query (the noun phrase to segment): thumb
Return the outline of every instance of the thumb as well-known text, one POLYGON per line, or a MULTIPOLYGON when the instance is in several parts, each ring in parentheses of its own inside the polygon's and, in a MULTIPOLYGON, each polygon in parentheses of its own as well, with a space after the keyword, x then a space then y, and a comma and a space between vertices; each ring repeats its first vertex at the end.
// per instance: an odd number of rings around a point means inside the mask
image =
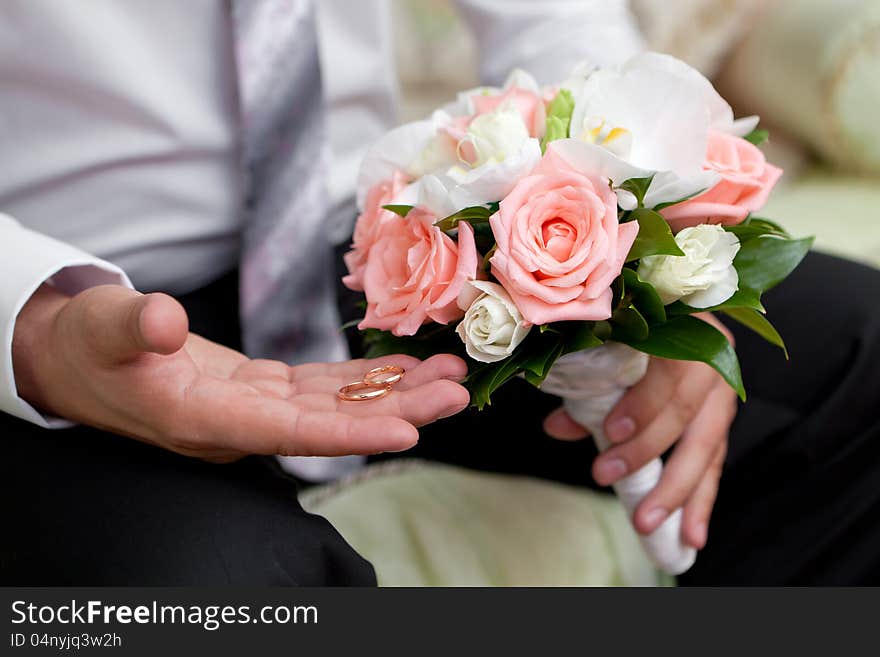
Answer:
POLYGON ((170 296, 158 293, 144 295, 120 286, 101 286, 88 291, 83 298, 85 320, 82 324, 87 340, 103 359, 112 362, 124 361, 145 352, 164 354, 171 354, 181 349, 188 335, 188 318, 182 306, 170 296))

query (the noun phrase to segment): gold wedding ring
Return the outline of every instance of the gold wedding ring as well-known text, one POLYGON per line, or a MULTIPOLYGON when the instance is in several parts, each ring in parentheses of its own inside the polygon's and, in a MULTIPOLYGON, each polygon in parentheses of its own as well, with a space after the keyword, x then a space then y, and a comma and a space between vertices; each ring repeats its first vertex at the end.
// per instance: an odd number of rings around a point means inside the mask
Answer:
POLYGON ((405 368, 393 365, 388 365, 370 369, 360 381, 351 383, 339 389, 337 395, 342 401, 366 401, 383 397, 391 391, 393 386, 401 380, 405 373, 405 368))
POLYGON ((340 399, 344 401, 364 401, 381 398, 388 394, 391 390, 391 386, 387 385, 379 386, 367 383, 363 381, 357 381, 340 388, 337 394, 340 399))
POLYGON ((399 382, 403 377, 405 373, 404 368, 393 365, 377 367, 372 369, 364 375, 363 382, 367 384, 378 385, 393 385, 399 382))

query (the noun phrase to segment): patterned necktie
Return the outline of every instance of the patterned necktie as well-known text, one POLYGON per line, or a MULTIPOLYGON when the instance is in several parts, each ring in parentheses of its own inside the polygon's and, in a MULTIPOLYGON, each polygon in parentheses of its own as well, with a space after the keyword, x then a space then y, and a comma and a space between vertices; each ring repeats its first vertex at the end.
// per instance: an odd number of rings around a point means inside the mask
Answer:
POLYGON ((242 152, 244 173, 248 182, 241 276, 241 310, 245 349, 249 356, 278 359, 291 363, 341 360, 347 357, 335 303, 333 253, 325 230, 329 205, 326 187, 327 152, 314 9, 310 0, 232 0, 243 134, 242 152))

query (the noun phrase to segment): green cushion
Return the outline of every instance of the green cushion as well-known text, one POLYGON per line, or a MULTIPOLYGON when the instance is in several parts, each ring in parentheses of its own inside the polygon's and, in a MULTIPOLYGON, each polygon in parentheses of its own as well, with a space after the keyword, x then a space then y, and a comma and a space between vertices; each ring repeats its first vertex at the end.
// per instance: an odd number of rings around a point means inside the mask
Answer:
POLYGON ((844 176, 822 169, 815 169, 773 191, 766 207, 757 213, 782 223, 791 233, 799 236, 812 235, 816 237, 815 245, 818 249, 880 267, 880 180, 868 177, 844 176))
POLYGON ((880 0, 780 0, 767 5, 758 22, 733 54, 723 75, 723 89, 748 113, 759 113, 765 125, 780 128, 812 147, 842 168, 854 171, 880 173, 880 124, 875 113, 880 98, 880 0))
POLYGON ((373 563, 381 586, 501 586, 668 585, 672 582, 649 564, 621 506, 611 496, 532 478, 482 473, 449 466, 415 461, 374 465, 353 479, 309 490, 301 497, 304 507, 327 518, 354 548, 373 563))

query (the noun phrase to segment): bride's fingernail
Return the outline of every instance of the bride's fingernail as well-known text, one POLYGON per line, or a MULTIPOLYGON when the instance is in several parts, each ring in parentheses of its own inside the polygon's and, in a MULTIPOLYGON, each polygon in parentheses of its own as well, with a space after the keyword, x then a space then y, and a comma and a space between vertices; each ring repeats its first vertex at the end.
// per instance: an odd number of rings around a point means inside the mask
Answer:
POLYGON ((626 474, 627 468, 626 463, 621 459, 611 459, 600 464, 598 468, 600 477, 604 481, 613 483, 614 482, 625 474, 626 474))
POLYGON ((626 440, 632 436, 636 428, 634 420, 629 417, 618 418, 611 422, 607 428, 607 437, 613 442, 620 442, 626 440))
POLYGON ((649 511, 645 515, 645 523, 649 532, 653 532, 661 525, 668 515, 668 511, 660 506, 649 511))

